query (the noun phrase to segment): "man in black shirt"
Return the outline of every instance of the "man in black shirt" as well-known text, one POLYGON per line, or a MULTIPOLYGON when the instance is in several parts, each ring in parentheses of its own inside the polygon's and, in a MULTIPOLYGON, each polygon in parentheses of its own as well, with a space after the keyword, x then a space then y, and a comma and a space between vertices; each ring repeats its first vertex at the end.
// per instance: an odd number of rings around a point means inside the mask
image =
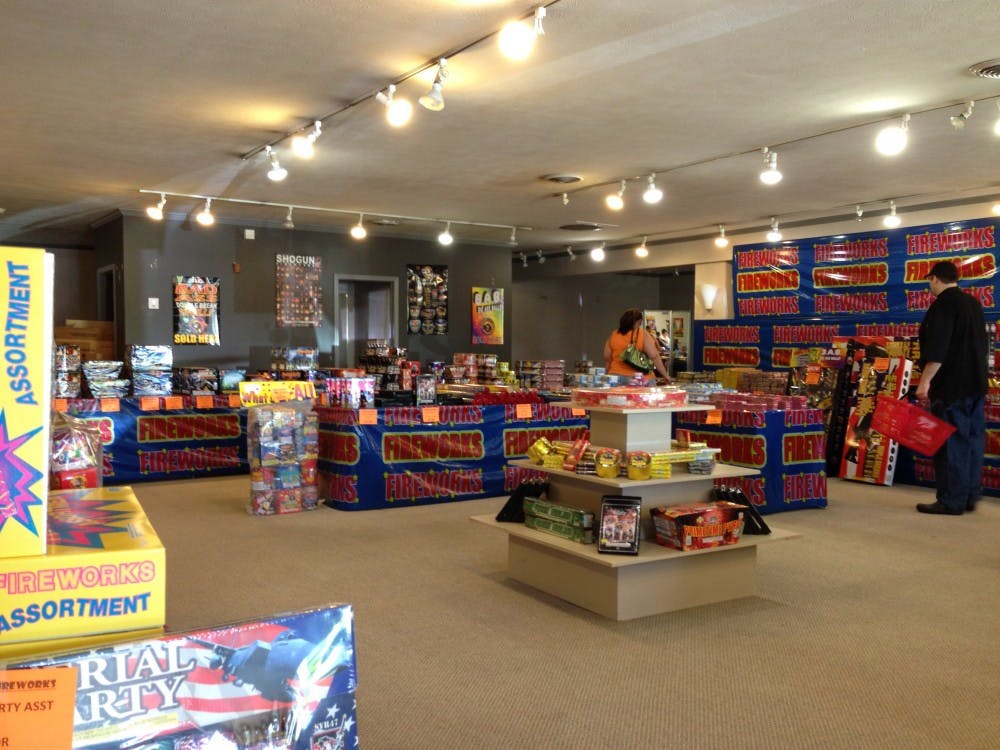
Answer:
POLYGON ((934 299, 919 328, 922 372, 916 395, 919 400, 930 400, 930 411, 957 428, 934 457, 936 480, 936 502, 916 504, 917 510, 923 513, 957 515, 974 509, 981 493, 981 476, 985 446, 985 398, 987 391, 987 361, 988 347, 983 308, 977 299, 958 288, 959 269, 949 261, 936 262, 927 277, 934 299))

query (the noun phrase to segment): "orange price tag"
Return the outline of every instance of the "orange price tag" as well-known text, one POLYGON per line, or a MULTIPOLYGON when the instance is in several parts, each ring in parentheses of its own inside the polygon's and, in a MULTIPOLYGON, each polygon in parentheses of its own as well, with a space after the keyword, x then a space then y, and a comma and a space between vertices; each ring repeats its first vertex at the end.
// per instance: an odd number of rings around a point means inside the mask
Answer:
POLYGON ((100 411, 105 412, 120 412, 120 400, 117 398, 100 398, 100 411))
POLYGON ((887 372, 889 368, 889 359, 886 357, 878 357, 874 359, 874 367, 875 371, 880 372, 887 372))
POLYGON ((183 409, 183 399, 179 396, 169 396, 164 398, 164 410, 179 410, 183 409))
POLYGON ((805 381, 805 385, 816 385, 820 383, 820 372, 817 370, 810 370, 806 372, 805 381))
POLYGON ((533 405, 528 403, 519 403, 515 405, 515 416, 519 419, 533 419, 533 405))
POLYGON ((4 706, 4 712, 2 746, 13 748, 67 748, 73 745, 73 715, 76 698, 77 672, 76 667, 45 667, 36 669, 0 671, 0 706, 4 706))
POLYGON ((157 411, 160 407, 160 397, 147 396, 149 397, 140 397, 140 409, 143 411, 157 411))
POLYGON ((228 404, 230 408, 237 408, 241 407, 242 403, 239 394, 229 394, 228 400, 228 404))
POLYGON ((435 407, 423 407, 421 411, 422 422, 427 423, 438 423, 440 420, 440 416, 439 407, 433 406, 435 407))
POLYGON ((67 399, 63 398, 57 398, 53 400, 53 409, 57 412, 66 412, 68 409, 68 403, 67 399))
POLYGON ((586 416, 586 410, 581 408, 572 408, 571 411, 572 416, 577 417, 582 417, 586 416))
POLYGON ((377 409, 359 409, 358 414, 358 424, 367 425, 377 425, 377 409))
POLYGON ((195 396, 195 406, 199 409, 210 409, 214 407, 214 398, 211 396, 203 395, 195 396))
POLYGON ((722 423, 722 410, 717 409, 713 409, 706 413, 706 417, 705 424, 713 424, 717 425, 722 423))

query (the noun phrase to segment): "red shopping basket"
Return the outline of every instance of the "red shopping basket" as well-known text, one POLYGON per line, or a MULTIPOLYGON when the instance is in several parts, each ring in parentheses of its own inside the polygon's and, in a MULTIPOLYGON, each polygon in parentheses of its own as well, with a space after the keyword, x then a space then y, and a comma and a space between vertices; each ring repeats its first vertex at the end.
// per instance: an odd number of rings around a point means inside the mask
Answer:
POLYGON ((910 401, 881 396, 877 398, 871 425, 872 429, 918 453, 932 457, 955 430, 953 426, 910 401))

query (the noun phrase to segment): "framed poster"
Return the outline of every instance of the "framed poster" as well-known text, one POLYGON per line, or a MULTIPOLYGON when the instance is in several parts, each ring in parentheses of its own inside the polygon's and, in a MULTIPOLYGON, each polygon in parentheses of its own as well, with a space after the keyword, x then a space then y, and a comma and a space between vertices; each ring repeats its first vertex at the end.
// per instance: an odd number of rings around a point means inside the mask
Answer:
POLYGON ((182 276, 173 276, 174 307, 173 312, 173 345, 220 345, 219 305, 220 277, 182 276))
POLYGON ((290 254, 276 254, 275 259, 275 315, 277 327, 322 327, 322 258, 318 256, 310 256, 290 254))
POLYGON ((500 288, 486 287, 472 287, 472 344, 503 345, 504 290, 500 288))
POLYGON ((410 334, 435 335, 448 335, 448 266, 407 265, 408 316, 408 330, 410 334))
POLYGON ((637 555, 639 551, 640 531, 641 498, 634 496, 607 495, 602 497, 599 530, 598 553, 637 555))

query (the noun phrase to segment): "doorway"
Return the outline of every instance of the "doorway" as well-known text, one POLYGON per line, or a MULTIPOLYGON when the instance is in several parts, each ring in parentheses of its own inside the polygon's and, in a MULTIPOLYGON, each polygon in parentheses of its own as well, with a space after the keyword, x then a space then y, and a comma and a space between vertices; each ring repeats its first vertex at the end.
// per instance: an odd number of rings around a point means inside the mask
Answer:
POLYGON ((334 275, 334 292, 336 303, 334 309, 335 340, 334 345, 334 365, 338 367, 349 367, 356 364, 360 355, 364 354, 366 340, 371 339, 384 339, 391 345, 397 345, 398 317, 398 278, 392 277, 334 275))

